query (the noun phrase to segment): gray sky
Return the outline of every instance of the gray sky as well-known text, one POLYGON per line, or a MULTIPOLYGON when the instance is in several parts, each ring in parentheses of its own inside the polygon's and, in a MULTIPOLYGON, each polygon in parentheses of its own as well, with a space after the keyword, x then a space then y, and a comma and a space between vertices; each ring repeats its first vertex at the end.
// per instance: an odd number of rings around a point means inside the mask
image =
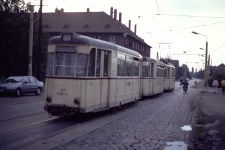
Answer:
MULTIPOLYGON (((187 63, 188 67, 200 68, 204 68, 204 57, 198 56, 201 54, 205 54, 205 50, 200 50, 199 48, 205 48, 206 36, 208 40, 208 49, 212 59, 212 65, 218 65, 225 62, 225 0, 140 0, 136 1, 126 0, 43 0, 43 4, 48 5, 43 7, 43 12, 54 12, 56 7, 59 9, 64 8, 64 12, 83 12, 87 10, 88 7, 93 12, 103 11, 109 14, 111 7, 122 13, 122 23, 128 26, 128 21, 131 20, 131 28, 134 32, 134 25, 137 24, 137 35, 146 41, 150 45, 152 46, 151 57, 155 59, 157 51, 161 57, 165 57, 169 56, 173 59, 177 59, 180 61, 180 65, 187 63), (182 53, 187 50, 187 54, 196 54, 194 55, 177 55, 182 53), (193 31, 197 32, 205 36, 203 36, 190 33, 193 31), (167 44, 160 44, 165 43, 167 44)), ((39 1, 30 1, 37 5, 39 4, 39 1)))

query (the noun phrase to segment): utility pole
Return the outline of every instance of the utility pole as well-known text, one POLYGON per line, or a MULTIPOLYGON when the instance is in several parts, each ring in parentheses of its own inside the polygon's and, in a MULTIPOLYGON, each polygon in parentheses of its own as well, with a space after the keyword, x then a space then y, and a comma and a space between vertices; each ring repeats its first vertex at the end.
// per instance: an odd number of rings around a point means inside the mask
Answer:
POLYGON ((208 82, 209 68, 209 66, 207 64, 208 50, 208 41, 206 37, 206 45, 205 58, 205 72, 204 85, 206 88, 206 90, 207 92, 208 82))
POLYGON ((42 0, 40 0, 39 16, 39 21, 38 36, 38 53, 37 57, 38 55, 37 70, 37 79, 40 80, 41 72, 41 59, 42 47, 41 43, 42 39, 42 0))
POLYGON ((33 17, 34 7, 33 5, 29 5, 28 8, 30 12, 30 27, 29 31, 30 29, 29 34, 29 54, 28 58, 29 56, 28 60, 29 58, 28 63, 28 75, 31 76, 32 76, 32 57, 33 53, 32 55, 33 51, 33 19, 34 19, 33 17))

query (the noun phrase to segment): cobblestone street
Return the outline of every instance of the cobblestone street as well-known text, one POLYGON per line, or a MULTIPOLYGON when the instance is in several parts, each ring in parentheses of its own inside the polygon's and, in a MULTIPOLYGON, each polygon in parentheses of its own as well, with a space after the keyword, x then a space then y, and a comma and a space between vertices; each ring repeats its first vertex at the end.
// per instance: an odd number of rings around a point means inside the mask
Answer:
POLYGON ((109 150, 116 149, 114 150, 122 149, 120 150, 133 149, 141 150, 152 149, 150 150, 158 149, 158 150, 169 148, 172 144, 167 142, 177 142, 179 147, 187 148, 190 131, 183 131, 182 127, 186 125, 191 125, 194 112, 197 103, 198 95, 196 90, 190 89, 185 95, 182 90, 175 91, 161 95, 155 98, 142 101, 137 105, 143 105, 142 109, 135 110, 136 106, 128 109, 134 109, 134 111, 128 115, 126 115, 104 126, 74 140, 68 143, 55 148, 55 150, 72 150, 77 149, 94 150, 92 149, 100 150, 100 149, 104 150, 108 149, 109 150))

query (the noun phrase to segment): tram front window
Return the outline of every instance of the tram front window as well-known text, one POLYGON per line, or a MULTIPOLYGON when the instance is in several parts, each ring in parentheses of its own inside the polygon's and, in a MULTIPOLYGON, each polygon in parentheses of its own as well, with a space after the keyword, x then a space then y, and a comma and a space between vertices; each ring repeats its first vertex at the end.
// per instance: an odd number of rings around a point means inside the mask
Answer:
POLYGON ((69 53, 57 52, 55 58, 55 75, 64 76, 74 76, 75 68, 75 59, 76 54, 74 53, 69 53))

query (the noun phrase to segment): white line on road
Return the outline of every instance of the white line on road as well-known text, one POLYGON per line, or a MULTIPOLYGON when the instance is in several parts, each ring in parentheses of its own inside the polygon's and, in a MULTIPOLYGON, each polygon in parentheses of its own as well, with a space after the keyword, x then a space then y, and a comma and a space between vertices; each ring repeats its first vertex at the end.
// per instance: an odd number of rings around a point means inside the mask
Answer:
POLYGON ((8 132, 18 129, 30 126, 42 123, 52 120, 56 119, 58 118, 51 118, 49 119, 44 120, 37 122, 36 122, 22 126, 21 126, 17 128, 12 128, 12 129, 0 132, 0 134, 6 132, 8 132))

